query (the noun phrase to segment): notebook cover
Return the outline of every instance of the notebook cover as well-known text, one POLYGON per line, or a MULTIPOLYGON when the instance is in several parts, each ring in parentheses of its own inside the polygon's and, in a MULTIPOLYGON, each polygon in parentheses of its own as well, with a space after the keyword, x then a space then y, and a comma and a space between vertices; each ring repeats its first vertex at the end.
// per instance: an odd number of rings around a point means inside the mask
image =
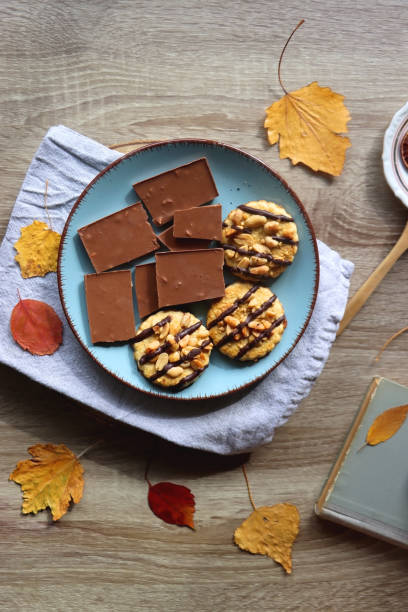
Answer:
POLYGON ((347 526, 404 547, 408 548, 408 418, 394 436, 388 440, 375 446, 367 446, 363 447, 368 429, 378 415, 389 408, 408 403, 408 388, 385 378, 375 377, 371 383, 367 393, 347 435, 344 444, 323 488, 315 506, 315 511, 318 516, 347 526))

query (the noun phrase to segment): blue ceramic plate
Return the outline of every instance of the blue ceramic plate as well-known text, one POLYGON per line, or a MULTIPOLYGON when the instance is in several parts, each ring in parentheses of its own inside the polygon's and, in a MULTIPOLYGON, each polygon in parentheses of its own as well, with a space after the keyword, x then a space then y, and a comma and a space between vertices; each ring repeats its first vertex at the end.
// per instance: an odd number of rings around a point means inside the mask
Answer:
MULTIPOLYGON (((58 280, 62 304, 69 323, 82 346, 107 372, 134 388, 157 396, 180 399, 201 399, 228 394, 249 385, 267 374, 284 360, 303 334, 311 315, 317 294, 319 273, 318 252, 313 227, 299 199, 277 174, 257 159, 233 147, 207 140, 178 140, 155 144, 125 155, 107 167, 88 185, 75 204, 66 223, 62 237, 58 265, 58 280), (194 160, 206 156, 220 196, 214 201, 222 204, 224 218, 234 208, 249 201, 265 199, 279 203, 294 217, 299 233, 299 248, 293 264, 277 279, 271 282, 270 287, 284 305, 288 323, 281 341, 271 353, 256 363, 243 363, 231 361, 214 349, 209 366, 193 385, 176 393, 164 390, 151 384, 140 374, 134 361, 131 346, 127 344, 107 345, 92 345, 90 338, 84 290, 84 275, 94 271, 76 231, 81 227, 137 201, 132 185, 136 182, 194 160)), ((204 302, 191 305, 191 311, 205 321, 209 303, 204 302)), ((155 260, 153 256, 141 258, 137 263, 144 263, 155 260)), ((226 273, 226 284, 237 279, 226 273)), ((136 323, 140 321, 135 300, 136 323)), ((133 263, 126 267, 134 269, 133 263)))

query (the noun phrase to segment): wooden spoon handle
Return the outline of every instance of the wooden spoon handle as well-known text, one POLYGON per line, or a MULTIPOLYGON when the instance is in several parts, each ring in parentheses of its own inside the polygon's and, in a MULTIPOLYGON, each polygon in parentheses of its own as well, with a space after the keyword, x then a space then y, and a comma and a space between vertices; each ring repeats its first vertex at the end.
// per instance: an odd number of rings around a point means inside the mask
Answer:
POLYGON ((357 291, 349 301, 346 308, 345 313, 338 329, 337 336, 341 335, 344 330, 359 311, 376 288, 397 260, 408 248, 408 221, 400 237, 392 249, 370 276, 357 291))

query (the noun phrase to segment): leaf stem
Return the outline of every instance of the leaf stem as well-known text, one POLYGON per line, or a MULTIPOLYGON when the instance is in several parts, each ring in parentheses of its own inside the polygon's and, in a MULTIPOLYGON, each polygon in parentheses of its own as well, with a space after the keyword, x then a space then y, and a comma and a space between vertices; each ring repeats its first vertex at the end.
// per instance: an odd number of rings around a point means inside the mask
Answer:
POLYGON ((80 453, 77 455, 77 459, 78 459, 94 448, 100 444, 104 442, 104 440, 102 439, 100 439, 94 443, 86 448, 80 453))
POLYGON ((389 337, 380 349, 377 354, 374 360, 376 363, 379 360, 382 354, 392 341, 405 332, 408 331, 408 327, 404 327, 389 337))
POLYGON ((279 59, 278 68, 278 79, 282 89, 286 95, 288 92, 284 86, 282 82, 280 72, 281 68, 281 64, 283 57, 285 51, 290 41, 294 34, 300 27, 304 22, 306 20, 302 19, 293 30, 290 35, 285 44, 283 48, 279 59))
POLYGON ((243 464, 241 465, 244 477, 246 482, 249 498, 252 506, 255 511, 257 509, 254 502, 250 487, 249 482, 246 471, 245 465, 243 464))
POLYGON ((144 477, 145 480, 149 486, 150 487, 152 487, 152 485, 147 475, 152 461, 152 454, 147 461, 145 470, 144 477))
POLYGON ((19 289, 17 287, 17 293, 19 298, 19 302, 26 315, 28 320, 35 326, 37 325, 35 318, 25 304, 21 296, 19 289))

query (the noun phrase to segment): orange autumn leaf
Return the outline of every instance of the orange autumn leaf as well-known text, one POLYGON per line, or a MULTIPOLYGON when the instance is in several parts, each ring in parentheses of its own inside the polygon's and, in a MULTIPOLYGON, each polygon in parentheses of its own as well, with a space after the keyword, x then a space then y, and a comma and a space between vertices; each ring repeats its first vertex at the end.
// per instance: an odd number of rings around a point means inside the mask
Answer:
POLYGON ((269 507, 265 506, 255 509, 234 533, 234 542, 242 549, 254 554, 260 554, 269 556, 283 567, 288 574, 292 572, 291 550, 299 531, 300 516, 296 506, 289 503, 280 503, 269 507))
POLYGON ((188 488, 181 485, 174 484, 170 482, 161 482, 154 485, 147 481, 149 486, 148 497, 149 506, 154 514, 167 523, 191 527, 189 528, 194 529, 194 521, 195 503, 194 496, 188 488))
POLYGON ((24 349, 35 355, 49 355, 54 353, 60 345, 62 341, 62 331, 63 327, 60 319, 53 308, 44 302, 36 300, 20 298, 12 312, 10 320, 10 326, 12 335, 15 341, 24 349))
POLYGON ((35 514, 39 511, 49 507, 54 521, 58 520, 66 513, 71 501, 78 503, 82 498, 84 482, 83 477, 84 470, 77 458, 64 444, 37 444, 27 449, 32 456, 32 459, 20 461, 8 478, 21 485, 23 496, 22 512, 26 514, 31 513, 35 514))
POLYGON ((402 406, 393 407, 385 411, 378 415, 368 430, 365 443, 372 446, 388 440, 400 429, 406 418, 408 411, 408 405, 400 405, 402 406))
POLYGON ((281 61, 286 47, 294 33, 303 22, 303 19, 294 30, 290 36, 284 47, 279 61, 278 74, 279 81, 285 94, 281 99, 267 108, 264 126, 267 130, 268 141, 272 145, 279 141, 280 158, 290 158, 293 164, 303 163, 315 171, 321 171, 336 176, 340 175, 344 165, 346 149, 351 146, 349 138, 340 135, 347 132, 347 123, 350 119, 350 114, 343 102, 344 96, 334 92, 328 87, 321 87, 317 82, 313 82, 306 86, 292 92, 288 92, 283 85, 280 76, 281 61))
POLYGON ((20 229, 21 237, 15 242, 14 247, 18 253, 14 259, 19 263, 21 272, 23 278, 28 278, 36 276, 43 276, 49 272, 55 272, 57 268, 58 253, 61 235, 49 228, 47 224, 40 221, 34 220, 33 223, 20 229))

